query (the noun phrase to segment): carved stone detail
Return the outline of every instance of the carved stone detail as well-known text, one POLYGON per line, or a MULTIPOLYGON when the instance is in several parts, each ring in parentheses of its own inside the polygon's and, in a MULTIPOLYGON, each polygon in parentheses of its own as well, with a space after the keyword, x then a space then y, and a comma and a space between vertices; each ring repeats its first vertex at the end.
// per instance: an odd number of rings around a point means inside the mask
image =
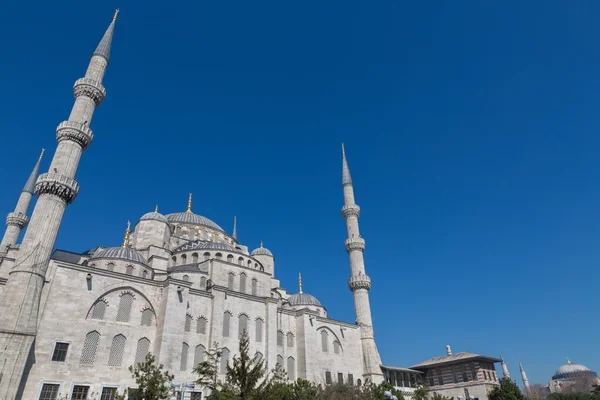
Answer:
POLYGON ((354 204, 347 204, 342 207, 342 214, 345 219, 346 219, 351 216, 353 216, 357 218, 360 216, 360 208, 358 205, 354 204))
POLYGON ((359 250, 364 252, 365 246, 365 240, 359 237, 351 237, 353 238, 346 239, 344 243, 347 252, 349 253, 354 250, 359 250))
POLYGON ((49 194, 57 196, 69 204, 75 199, 79 190, 79 184, 72 178, 60 174, 52 173, 47 173, 39 175, 35 188, 35 193, 38 197, 43 194, 49 194))
POLYGON ((348 279, 348 284, 351 291, 354 291, 358 289, 363 289, 370 290, 371 286, 371 282, 370 277, 365 274, 361 273, 358 274, 353 276, 348 279))
POLYGON ((106 90, 100 82, 89 78, 79 78, 75 83, 73 88, 75 97, 84 96, 91 98, 95 103, 97 107, 104 99, 106 95, 106 90))
POLYGON ((22 213, 16 213, 12 212, 7 215, 6 220, 6 225, 9 226, 15 226, 19 228, 20 229, 24 228, 28 222, 28 217, 22 213))
POLYGON ((86 125, 75 121, 64 121, 57 126, 56 134, 57 142, 60 142, 64 140, 69 140, 74 142, 80 145, 83 150, 84 150, 89 146, 92 141, 93 137, 93 133, 91 129, 86 125))

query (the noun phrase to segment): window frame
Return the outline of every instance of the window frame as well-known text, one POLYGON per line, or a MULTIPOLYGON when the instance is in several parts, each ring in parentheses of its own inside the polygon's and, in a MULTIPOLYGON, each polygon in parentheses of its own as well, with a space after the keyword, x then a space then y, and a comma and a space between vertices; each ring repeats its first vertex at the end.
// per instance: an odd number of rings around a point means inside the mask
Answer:
POLYGON ((35 400, 47 400, 45 399, 41 399, 41 397, 44 385, 57 385, 58 387, 56 394, 56 395, 53 400, 57 400, 60 398, 58 397, 61 392, 61 387, 63 386, 61 381, 43 380, 42 382, 41 380, 37 393, 35 400))
POLYGON ((90 394, 91 394, 91 384, 87 383, 88 384, 83 384, 75 382, 71 385, 71 387, 69 392, 70 394, 68 399, 70 400, 74 400, 74 397, 73 398, 74 392, 76 387, 82 387, 87 388, 87 390, 84 397, 76 399, 75 400, 86 400, 88 399, 90 394))
POLYGON ((114 395, 113 397, 108 399, 109 400, 114 400, 118 394, 119 385, 115 384, 116 385, 112 385, 108 384, 109 385, 103 385, 99 394, 99 400, 107 400, 102 397, 103 395, 104 389, 113 389, 115 390, 114 395))
POLYGON ((71 345, 72 343, 69 341, 59 340, 55 340, 53 350, 50 355, 50 362, 55 363, 66 363, 70 355, 71 345), (64 360, 54 360, 54 355, 56 352, 56 346, 59 344, 66 344, 67 348, 64 355, 64 360))

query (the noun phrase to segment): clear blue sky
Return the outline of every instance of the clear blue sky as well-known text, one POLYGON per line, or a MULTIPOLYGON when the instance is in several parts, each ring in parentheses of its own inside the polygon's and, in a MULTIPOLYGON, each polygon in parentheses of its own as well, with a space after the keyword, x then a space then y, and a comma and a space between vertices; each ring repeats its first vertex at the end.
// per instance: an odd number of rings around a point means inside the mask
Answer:
POLYGON ((407 366, 445 352, 444 346, 495 356, 503 353, 515 377, 521 359, 533 383, 547 381, 566 356, 599 371, 598 328, 600 261, 600 112, 599 2, 540 1, 491 3, 476 1, 399 2, 395 1, 263 2, 43 1, 5 3, 0 31, 0 131, 2 135, 2 214, 11 211, 41 147, 55 151, 54 128, 70 114, 73 82, 84 74, 88 59, 111 19, 114 8, 121 7, 105 84, 109 95, 93 117, 94 142, 84 154, 78 173, 82 192, 67 210, 56 247, 76 251, 120 243, 127 220, 135 221, 157 203, 163 213, 184 211, 188 192, 195 193, 194 210, 230 230, 236 214, 240 241, 254 248, 262 238, 276 256, 276 274, 290 291, 295 291, 298 270, 304 274, 306 291, 318 297, 335 319, 354 322, 353 300, 346 283, 350 271, 343 243, 340 143, 345 141, 361 216, 367 272, 372 278, 371 300, 377 340, 384 364, 407 366))

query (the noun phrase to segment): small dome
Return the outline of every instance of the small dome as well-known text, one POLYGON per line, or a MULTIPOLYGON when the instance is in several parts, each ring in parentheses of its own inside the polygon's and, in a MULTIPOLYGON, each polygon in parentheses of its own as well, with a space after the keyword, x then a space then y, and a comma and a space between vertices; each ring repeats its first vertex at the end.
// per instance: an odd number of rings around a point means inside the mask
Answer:
POLYGON ((213 228, 224 232, 224 230, 218 225, 206 217, 189 212, 182 212, 178 213, 174 213, 166 215, 167 220, 172 223, 181 223, 188 224, 201 225, 213 228))
POLYGON ((273 257, 273 255, 271 252, 271 251, 264 247, 262 241, 261 242, 260 247, 252 251, 251 256, 262 255, 270 256, 273 257))
POLYGON ((104 258, 115 259, 127 260, 135 262, 142 264, 147 264, 147 262, 143 256, 137 251, 131 248, 127 247, 111 247, 97 250, 90 259, 100 259, 104 258))
POLYGON ((299 306, 304 305, 317 306, 322 307, 321 302, 313 296, 309 294, 300 292, 291 296, 287 299, 291 306, 299 306))
POLYGON ((560 379, 576 378, 580 377, 589 376, 597 376, 596 373, 585 366, 584 365, 572 363, 569 361, 568 363, 559 367, 552 378, 553 380, 560 379))
POLYGON ((140 219, 140 221, 145 220, 156 220, 158 221, 167 223, 168 222, 167 218, 163 215, 156 211, 155 211, 144 214, 140 219))

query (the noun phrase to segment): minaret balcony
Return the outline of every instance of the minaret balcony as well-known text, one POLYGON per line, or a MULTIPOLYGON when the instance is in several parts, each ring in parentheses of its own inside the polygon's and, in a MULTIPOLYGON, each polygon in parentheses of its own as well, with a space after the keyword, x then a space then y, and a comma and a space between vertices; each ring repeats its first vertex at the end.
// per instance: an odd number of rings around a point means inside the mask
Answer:
POLYGON ((350 252, 355 250, 359 250, 364 252, 365 246, 365 240, 359 237, 351 237, 353 238, 346 239, 344 243, 347 252, 350 253, 350 252))
POLYGON ((95 80, 90 78, 79 78, 75 83, 73 88, 75 97, 84 96, 91 98, 95 103, 97 107, 104 99, 106 95, 106 90, 100 81, 95 80))
POLYGON ((342 207, 342 214, 345 219, 346 219, 351 216, 354 217, 358 218, 360 215, 360 208, 358 205, 354 204, 347 204, 342 207))
POLYGON ((369 276, 363 273, 360 273, 353 276, 348 279, 348 284, 351 291, 353 291, 359 289, 363 289, 370 290, 371 286, 371 281, 369 276))
POLYGON ((67 176, 55 173, 44 173, 38 177, 35 188, 35 193, 38 197, 43 194, 48 194, 56 196, 60 198, 70 205, 75 198, 79 190, 79 185, 74 179, 67 176))
POLYGON ((20 229, 24 228, 28 222, 28 217, 22 213, 16 213, 12 212, 7 215, 6 220, 6 225, 9 226, 15 226, 19 228, 20 229))
POLYGON ((93 137, 93 133, 87 124, 83 124, 75 121, 62 121, 57 128, 56 133, 57 143, 66 140, 73 141, 81 146, 84 151, 92 141, 93 137))

